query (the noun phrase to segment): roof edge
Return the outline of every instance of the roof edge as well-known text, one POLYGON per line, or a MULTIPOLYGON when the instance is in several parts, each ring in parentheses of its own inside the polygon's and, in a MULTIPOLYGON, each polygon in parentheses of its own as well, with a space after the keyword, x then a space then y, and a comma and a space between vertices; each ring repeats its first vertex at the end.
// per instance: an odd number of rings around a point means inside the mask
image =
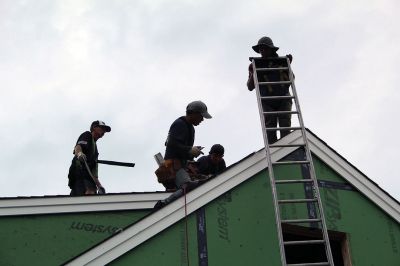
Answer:
POLYGON ((154 205, 158 200, 163 199, 169 195, 169 192, 154 192, 150 193, 111 194, 87 196, 48 197, 44 198, 16 198, 2 199, 0 207, 0 216, 32 215, 45 214, 67 213, 84 212, 109 211, 116 211, 138 209, 152 209, 154 205))
POLYGON ((368 198, 394 219, 400 223, 400 203, 355 167, 320 139, 313 134, 312 132, 308 131, 307 136, 312 153, 322 160, 343 178, 356 188, 357 190, 368 198))

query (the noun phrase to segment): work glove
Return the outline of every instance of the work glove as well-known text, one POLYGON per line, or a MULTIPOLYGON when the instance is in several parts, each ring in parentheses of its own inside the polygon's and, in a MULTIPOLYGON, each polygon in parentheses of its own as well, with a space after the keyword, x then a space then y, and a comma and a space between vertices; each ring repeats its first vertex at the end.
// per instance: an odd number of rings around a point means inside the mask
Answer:
POLYGON ((83 152, 79 152, 76 156, 80 161, 86 161, 87 160, 86 156, 83 152))
POLYGON ((106 193, 105 189, 100 182, 98 178, 99 177, 94 177, 94 180, 98 189, 98 194, 104 194, 106 193))
POLYGON ((194 156, 192 157, 197 157, 201 154, 204 154, 201 150, 204 148, 200 146, 193 146, 190 151, 190 155, 194 156))
POLYGON ((289 59, 290 63, 292 62, 293 58, 294 57, 290 54, 288 54, 285 56, 289 59))
POLYGON ((100 186, 99 188, 98 186, 98 194, 106 194, 106 192, 104 187, 100 186))

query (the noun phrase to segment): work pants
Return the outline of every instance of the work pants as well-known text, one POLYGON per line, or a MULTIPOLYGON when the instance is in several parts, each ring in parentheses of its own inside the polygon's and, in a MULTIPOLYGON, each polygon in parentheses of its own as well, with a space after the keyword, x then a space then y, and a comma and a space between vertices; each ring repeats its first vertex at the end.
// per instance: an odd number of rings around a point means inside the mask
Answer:
MULTIPOLYGON (((265 116, 265 126, 268 128, 274 128, 278 127, 278 122, 280 127, 291 127, 291 114, 270 114, 265 116)), ((262 103, 264 112, 283 111, 291 111, 292 105, 292 100, 263 100, 262 103)), ((277 141, 277 130, 272 131, 267 131, 268 143, 271 144, 277 141)), ((280 130, 280 138, 284 137, 290 133, 290 130, 280 130)))
POLYGON ((199 181, 192 181, 188 173, 184 168, 180 168, 176 173, 176 175, 175 182, 178 189, 167 198, 162 201, 166 204, 167 204, 182 196, 184 193, 184 189, 186 189, 186 193, 189 190, 193 189, 199 185, 199 181))

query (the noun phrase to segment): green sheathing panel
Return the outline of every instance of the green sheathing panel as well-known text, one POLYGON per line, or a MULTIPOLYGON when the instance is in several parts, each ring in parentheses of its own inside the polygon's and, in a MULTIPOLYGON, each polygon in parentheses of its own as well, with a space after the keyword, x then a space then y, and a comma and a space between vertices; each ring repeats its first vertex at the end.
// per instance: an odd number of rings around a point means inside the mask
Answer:
POLYGON ((105 212, 89 213, 46 215, 13 216, 0 218, 0 265, 59 265, 69 259, 77 255, 115 233, 119 229, 131 224, 146 215, 149 211, 119 211, 117 212, 105 212))
MULTIPOLYGON (((110 264, 113 265, 144 265, 148 266, 155 265, 159 266, 162 265, 187 265, 186 246, 186 236, 185 232, 186 224, 185 220, 182 220, 175 224, 155 237, 145 242, 135 249, 122 256, 110 264)), ((196 221, 196 217, 191 214, 188 218, 188 240, 190 265, 197 265, 193 260, 197 257, 197 244, 196 221)))
MULTIPOLYGON (((234 266, 253 265, 280 265, 280 259, 274 214, 269 181, 264 173, 259 174, 206 205, 205 210, 207 257, 202 264, 199 263, 199 256, 198 247, 203 245, 197 234, 197 213, 193 213, 188 218, 189 265, 228 265, 234 266), (204 264, 205 260, 209 264, 204 264)), ((188 265, 186 256, 185 231, 185 219, 177 223, 114 261, 110 265, 144 265, 148 266, 171 265, 188 265)))
POLYGON ((207 218, 207 238, 209 261, 210 265, 280 265, 280 259, 277 233, 272 197, 269 180, 264 171, 246 182, 242 185, 221 197, 208 206, 206 214, 207 218))
MULTIPOLYGON (((376 205, 356 190, 349 190, 326 188, 322 188, 321 192, 328 229, 344 232, 348 234, 349 243, 353 266, 375 265, 396 266, 400 265, 400 224, 384 212, 376 205)), ((347 182, 321 161, 314 158, 318 179, 337 181, 344 183, 347 182)))
MULTIPOLYGON (((207 264, 199 264, 199 260, 196 213, 192 214, 188 217, 189 257, 190 265, 280 265, 279 251, 270 186, 266 174, 262 172, 205 206, 207 246, 207 264)), ((314 165, 318 179, 333 182, 339 186, 335 188, 320 187, 321 197, 323 202, 328 229, 342 232, 347 234, 350 254, 353 266, 377 265, 400 266, 400 224, 390 217, 371 201, 349 185, 347 181, 340 176, 318 158, 314 158, 314 165)), ((185 220, 182 220, 114 261, 111 265, 187 265, 185 242, 185 220)), ((308 218, 309 211, 304 204, 286 204, 281 208, 282 218, 308 218)), ((276 179, 285 178, 289 179, 302 178, 301 166, 278 166, 275 171, 276 179)), ((279 189, 279 198, 299 198, 304 197, 304 185, 286 185, 279 189)))
MULTIPOLYGON (((277 189, 278 199, 282 200, 287 199, 300 199, 305 198, 305 194, 303 184, 286 184, 285 185, 277 184, 277 189)), ((281 218, 284 219, 291 219, 306 218, 308 217, 307 206, 303 203, 299 203, 295 204, 280 204, 281 218)), ((302 179, 302 173, 300 165, 282 165, 274 167, 275 180, 302 179)))
MULTIPOLYGON (((320 187, 320 191, 327 224, 329 230, 339 231, 347 234, 353 266, 376 265, 385 265, 396 266, 400 265, 400 225, 377 206, 353 187, 344 179, 318 158, 314 157, 313 160, 316 173, 318 180, 329 181, 338 186, 334 188, 320 187)), ((301 203, 299 204, 284 204, 281 208, 281 215, 283 219, 309 218, 306 204, 301 203)), ((278 197, 281 199, 289 199, 304 198, 305 193, 304 185, 284 185, 284 189, 278 189, 278 197)), ((282 166, 276 167, 275 174, 277 179, 295 179, 302 178, 301 166, 282 166)))

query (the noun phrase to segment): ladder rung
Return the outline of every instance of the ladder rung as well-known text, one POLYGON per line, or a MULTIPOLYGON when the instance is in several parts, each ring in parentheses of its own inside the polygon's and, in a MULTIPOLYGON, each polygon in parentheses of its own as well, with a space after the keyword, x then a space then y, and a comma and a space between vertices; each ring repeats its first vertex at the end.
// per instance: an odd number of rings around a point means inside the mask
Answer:
POLYGON ((287 62, 288 58, 287 56, 280 56, 276 57, 249 57, 249 60, 252 61, 252 60, 257 61, 282 61, 287 62))
POLYGON ((290 84, 293 82, 291 81, 269 81, 267 82, 260 82, 257 84, 262 85, 269 85, 284 84, 290 84))
POLYGON ((288 266, 319 266, 332 265, 328 262, 318 262, 314 263, 304 263, 296 264, 298 263, 294 264, 285 264, 288 266))
POLYGON ((300 130, 303 128, 301 127, 275 127, 271 128, 266 128, 267 131, 271 131, 282 130, 300 130))
POLYGON ((293 99, 296 97, 292 96, 260 96, 260 99, 263 100, 273 100, 288 99, 293 99))
POLYGON ((311 202, 315 202, 318 200, 315 198, 311 198, 313 199, 292 199, 278 200, 279 205, 280 204, 293 203, 302 203, 311 202))
POLYGON ((282 62, 286 63, 288 62, 288 58, 285 56, 280 56, 276 57, 249 57, 249 60, 252 61, 254 60, 256 62, 264 62, 268 61, 277 62, 282 62))
POLYGON ((291 180, 275 180, 275 184, 285 184, 302 183, 310 183, 315 182, 311 179, 295 179, 291 180))
POLYGON ((296 164, 308 164, 311 162, 309 161, 283 161, 279 162, 272 162, 273 165, 281 165, 296 164))
POLYGON ((303 143, 299 144, 272 144, 268 146, 271 148, 286 147, 303 147, 306 145, 303 143))
POLYGON ((319 219, 286 219, 288 220, 283 220, 280 222, 285 223, 303 223, 320 222, 323 220, 319 219))
POLYGON ((303 240, 301 241, 284 241, 283 244, 286 245, 301 245, 316 244, 320 244, 325 243, 325 240, 303 240))
POLYGON ((287 70, 290 68, 286 67, 275 67, 271 68, 256 68, 256 71, 260 72, 267 71, 274 71, 283 70, 287 70))
POLYGON ((272 111, 268 112, 263 112, 264 115, 277 114, 298 114, 298 111, 272 111))

